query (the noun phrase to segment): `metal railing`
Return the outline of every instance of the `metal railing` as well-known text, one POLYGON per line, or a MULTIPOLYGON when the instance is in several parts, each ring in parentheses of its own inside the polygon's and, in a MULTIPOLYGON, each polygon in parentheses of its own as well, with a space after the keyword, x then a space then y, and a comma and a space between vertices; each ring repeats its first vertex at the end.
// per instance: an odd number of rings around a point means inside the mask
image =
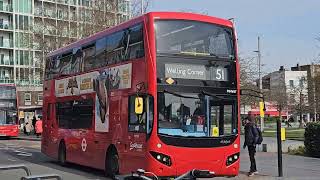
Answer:
POLYGON ((32 175, 30 169, 23 164, 17 164, 15 165, 1 165, 0 167, 0 171, 7 170, 18 170, 20 169, 25 171, 26 175, 26 176, 21 177, 21 180, 35 180, 48 179, 52 179, 63 180, 61 176, 56 174, 48 174, 36 175, 32 175))

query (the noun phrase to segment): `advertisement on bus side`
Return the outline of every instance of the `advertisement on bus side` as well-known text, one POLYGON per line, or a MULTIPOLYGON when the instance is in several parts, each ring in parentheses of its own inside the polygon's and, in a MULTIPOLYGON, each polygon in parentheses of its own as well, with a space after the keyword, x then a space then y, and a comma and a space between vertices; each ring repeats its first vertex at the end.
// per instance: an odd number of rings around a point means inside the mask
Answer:
POLYGON ((55 80, 55 93, 56 97, 75 96, 96 92, 95 105, 95 132, 109 132, 109 100, 110 90, 114 90, 121 89, 131 88, 132 72, 132 63, 122 65, 104 69, 80 75, 57 80, 55 80))

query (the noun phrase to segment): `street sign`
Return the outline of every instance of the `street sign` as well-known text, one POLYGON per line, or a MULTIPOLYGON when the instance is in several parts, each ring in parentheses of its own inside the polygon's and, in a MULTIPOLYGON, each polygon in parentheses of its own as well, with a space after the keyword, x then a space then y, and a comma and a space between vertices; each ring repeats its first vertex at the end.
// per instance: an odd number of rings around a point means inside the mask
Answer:
POLYGON ((260 110, 260 117, 264 118, 264 102, 259 102, 260 110))
POLYGON ((285 134, 285 128, 281 128, 281 140, 284 141, 286 140, 286 134, 285 136, 286 132, 285 134))
POLYGON ((214 137, 218 137, 219 135, 219 128, 217 127, 213 127, 212 132, 212 136, 214 137))

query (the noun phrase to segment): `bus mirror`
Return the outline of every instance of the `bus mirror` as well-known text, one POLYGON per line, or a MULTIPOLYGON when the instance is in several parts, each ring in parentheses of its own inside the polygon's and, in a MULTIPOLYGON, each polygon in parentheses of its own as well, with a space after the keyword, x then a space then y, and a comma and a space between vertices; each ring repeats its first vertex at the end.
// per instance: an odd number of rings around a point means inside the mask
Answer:
POLYGON ((135 100, 135 114, 138 114, 139 115, 143 113, 143 98, 141 97, 136 97, 135 100))

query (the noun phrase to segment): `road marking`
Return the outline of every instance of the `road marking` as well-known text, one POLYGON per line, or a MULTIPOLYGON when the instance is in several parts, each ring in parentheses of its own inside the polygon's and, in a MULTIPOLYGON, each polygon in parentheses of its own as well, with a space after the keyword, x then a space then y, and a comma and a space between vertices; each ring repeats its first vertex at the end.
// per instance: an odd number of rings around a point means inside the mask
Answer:
POLYGON ((9 161, 13 161, 14 162, 18 160, 8 158, 9 161))
POLYGON ((22 152, 23 153, 19 153, 16 155, 22 156, 31 157, 32 155, 32 153, 22 152))

